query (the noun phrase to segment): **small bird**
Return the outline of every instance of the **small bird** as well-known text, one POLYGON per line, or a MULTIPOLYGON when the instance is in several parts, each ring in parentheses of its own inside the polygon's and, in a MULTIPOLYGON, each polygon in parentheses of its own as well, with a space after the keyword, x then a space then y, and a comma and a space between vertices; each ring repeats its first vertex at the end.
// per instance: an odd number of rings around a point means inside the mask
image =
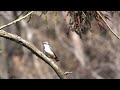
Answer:
POLYGON ((48 42, 43 42, 43 50, 44 54, 48 57, 56 60, 56 61, 60 61, 59 60, 56 55, 53 51, 48 42))

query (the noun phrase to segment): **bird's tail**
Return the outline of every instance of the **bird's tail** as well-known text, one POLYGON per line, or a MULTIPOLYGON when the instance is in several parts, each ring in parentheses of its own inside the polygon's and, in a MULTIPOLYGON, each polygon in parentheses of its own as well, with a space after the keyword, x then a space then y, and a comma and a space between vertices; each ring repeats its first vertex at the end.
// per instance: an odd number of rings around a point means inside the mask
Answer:
POLYGON ((58 62, 60 60, 57 58, 54 59, 58 62))
POLYGON ((58 63, 59 59, 56 57, 55 58, 55 59, 58 63))
POLYGON ((55 58, 54 58, 58 63, 59 60, 55 54, 55 58))

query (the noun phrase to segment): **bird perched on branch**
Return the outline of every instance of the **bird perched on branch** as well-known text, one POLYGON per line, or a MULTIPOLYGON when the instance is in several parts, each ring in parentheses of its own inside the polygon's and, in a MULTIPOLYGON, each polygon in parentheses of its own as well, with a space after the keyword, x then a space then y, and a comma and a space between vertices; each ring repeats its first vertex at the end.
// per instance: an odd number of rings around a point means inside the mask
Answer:
POLYGON ((56 61, 60 61, 59 60, 56 55, 53 51, 48 42, 43 42, 43 50, 44 54, 48 57, 56 60, 56 61))

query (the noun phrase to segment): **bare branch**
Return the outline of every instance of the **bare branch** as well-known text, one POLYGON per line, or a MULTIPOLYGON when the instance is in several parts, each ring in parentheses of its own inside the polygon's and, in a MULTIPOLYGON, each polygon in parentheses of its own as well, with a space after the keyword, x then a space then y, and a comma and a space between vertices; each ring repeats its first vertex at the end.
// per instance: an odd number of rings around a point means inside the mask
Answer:
POLYGON ((20 37, 20 36, 12 34, 2 30, 0 30, 0 37, 5 37, 3 38, 9 39, 16 42, 29 49, 30 51, 43 60, 49 65, 50 65, 57 74, 58 75, 60 79, 67 79, 63 71, 61 71, 61 69, 50 59, 45 55, 43 54, 45 53, 43 53, 36 48, 33 44, 31 44, 25 40, 20 37))
POLYGON ((25 18, 34 13, 34 11, 31 11, 31 12, 22 17, 15 20, 7 24, 0 27, 0 30, 6 27, 16 23, 16 22, 20 21, 25 18))

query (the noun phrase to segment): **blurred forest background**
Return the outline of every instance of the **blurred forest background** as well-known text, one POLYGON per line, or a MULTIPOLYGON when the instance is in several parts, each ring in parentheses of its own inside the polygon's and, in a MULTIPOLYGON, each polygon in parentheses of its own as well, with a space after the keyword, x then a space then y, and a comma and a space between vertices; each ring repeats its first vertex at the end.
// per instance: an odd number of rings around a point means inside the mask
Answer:
MULTIPOLYGON (((67 75, 68 80, 69 79, 115 79, 120 78, 120 40, 113 35, 110 31, 108 27, 102 21, 102 20, 98 22, 96 16, 95 12, 83 12, 71 11, 68 15, 68 11, 38 11, 32 15, 30 19, 30 17, 28 17, 10 26, 3 29, 1 30, 4 30, 13 34, 16 34, 20 36, 24 39, 33 44, 41 51, 43 50, 42 43, 42 42, 47 41, 48 41, 56 54, 60 60, 61 61, 57 62, 53 61, 60 67, 62 71, 66 72, 71 72, 73 73, 67 75), (70 20, 74 20, 75 24, 77 22, 76 27, 72 23, 70 26, 70 20), (82 23, 79 22, 79 21, 75 21, 76 18, 82 19, 82 23), (88 21, 89 25, 85 23, 87 22, 86 18, 90 19, 90 21, 88 21)), ((0 78, 3 79, 16 79, 14 78, 21 79, 59 79, 59 78, 52 68, 42 60, 32 53, 31 51, 15 42, 9 40, 2 37, 0 37, 0 78)), ((119 12, 105 11, 101 11, 101 14, 104 16, 110 17, 105 19, 110 26, 117 35, 120 36, 120 16, 119 12)), ((0 26, 4 25, 11 22, 17 18, 22 13, 21 17, 22 16, 24 16, 27 12, 28 11, 21 12, 23 11, 0 11, 0 26)))

